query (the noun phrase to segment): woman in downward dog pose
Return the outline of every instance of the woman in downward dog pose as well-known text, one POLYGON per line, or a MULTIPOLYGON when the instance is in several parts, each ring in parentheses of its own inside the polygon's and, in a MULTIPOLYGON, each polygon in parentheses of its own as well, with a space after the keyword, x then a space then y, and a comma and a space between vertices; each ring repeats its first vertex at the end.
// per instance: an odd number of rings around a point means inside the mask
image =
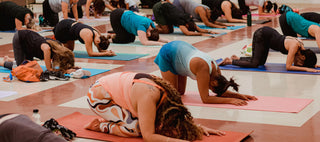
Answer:
POLYGON ((144 141, 164 141, 177 142, 192 141, 201 139, 203 134, 208 135, 213 134, 221 136, 226 134, 224 132, 217 130, 211 129, 201 125, 196 125, 193 121, 191 114, 181 101, 181 97, 178 91, 166 81, 156 76, 143 73, 119 72, 105 76, 99 79, 91 86, 87 95, 87 100, 92 111, 93 111, 103 119, 95 119, 85 127, 90 130, 126 137, 135 137, 142 136, 144 141))
POLYGON ((216 62, 207 54, 198 50, 198 49, 187 43, 183 41, 172 41, 161 48, 154 62, 158 65, 161 71, 161 74, 164 79, 169 81, 179 92, 182 96, 185 93, 187 77, 196 80, 198 85, 198 89, 203 103, 218 103, 238 105, 246 105, 248 100, 256 100, 256 97, 248 95, 245 95, 227 90, 230 86, 234 88, 234 90, 238 91, 238 83, 237 85, 231 77, 230 82, 222 75, 220 70, 216 62), (209 96, 209 90, 217 94, 217 96, 209 96))

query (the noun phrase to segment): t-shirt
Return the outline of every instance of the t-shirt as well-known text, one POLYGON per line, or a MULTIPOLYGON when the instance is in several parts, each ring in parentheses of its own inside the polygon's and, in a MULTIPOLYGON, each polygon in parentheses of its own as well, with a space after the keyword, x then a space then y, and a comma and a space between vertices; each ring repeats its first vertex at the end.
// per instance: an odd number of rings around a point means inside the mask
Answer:
POLYGON ((50 7, 52 10, 53 11, 57 13, 61 12, 62 10, 61 2, 62 4, 62 2, 66 2, 68 5, 68 9, 70 9, 73 5, 74 4, 70 5, 70 0, 49 0, 49 3, 50 7))
POLYGON ((14 30, 15 28, 15 18, 16 18, 20 21, 21 21, 23 25, 25 24, 24 21, 25 15, 29 13, 32 18, 34 16, 32 11, 29 9, 18 5, 13 2, 10 1, 0 2, 0 27, 1 25, 0 29, 7 30, 14 30))
POLYGON ((44 59, 44 54, 42 50, 41 49, 41 44, 46 43, 47 43, 45 37, 44 37, 40 35, 36 32, 29 30, 19 30, 18 32, 20 44, 21 45, 23 49, 26 54, 26 59, 31 60, 33 60, 33 57, 36 57, 40 59, 44 59))
POLYGON ((248 6, 259 6, 263 7, 265 0, 245 0, 245 4, 248 6))
POLYGON ((150 25, 154 28, 155 28, 155 26, 152 20, 146 17, 138 15, 131 11, 125 11, 121 17, 121 24, 126 30, 128 32, 137 36, 138 35, 137 32, 139 30, 146 32, 150 25))
POLYGON ((201 20, 200 15, 195 12, 195 8, 200 6, 204 8, 205 9, 211 9, 208 6, 198 3, 192 0, 176 0, 173 2, 173 6, 174 4, 177 8, 181 7, 184 11, 184 12, 192 15, 194 19, 195 18, 199 20, 201 20))

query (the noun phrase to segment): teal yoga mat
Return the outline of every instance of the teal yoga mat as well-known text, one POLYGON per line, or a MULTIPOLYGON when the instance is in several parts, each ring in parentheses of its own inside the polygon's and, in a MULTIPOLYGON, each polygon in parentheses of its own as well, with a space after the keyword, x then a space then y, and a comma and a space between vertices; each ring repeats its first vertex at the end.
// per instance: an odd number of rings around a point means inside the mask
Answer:
MULTIPOLYGON (((17 31, 15 30, 10 30, 8 31, 0 31, 0 32, 7 33, 15 33, 17 31)), ((53 30, 42 30, 37 33, 39 33, 48 32, 53 30)))
MULTIPOLYGON (((212 38, 213 37, 217 37, 227 34, 227 32, 222 32, 224 33, 214 34, 210 34, 212 38)), ((174 31, 176 32, 170 34, 174 35, 185 35, 181 32, 183 31, 174 31)))
MULTIPOLYGON (((247 26, 232 26, 225 28, 217 28, 209 27, 205 25, 197 25, 199 28, 204 29, 218 29, 231 30, 235 30, 240 29, 245 27, 247 26)), ((180 28, 175 26, 174 26, 174 28, 180 28)))
MULTIPOLYGON (((256 68, 246 68, 233 65, 218 66, 222 70, 231 70, 244 71, 248 71, 265 72, 282 73, 300 74, 320 75, 320 72, 316 73, 311 72, 299 71, 287 71, 286 69, 286 65, 281 63, 267 63, 264 65, 259 66, 256 68)), ((219 64, 224 59, 219 59, 215 61, 219 64)), ((316 68, 319 70, 320 70, 320 68, 316 68)))
POLYGON ((117 54, 116 56, 108 57, 104 56, 106 57, 90 57, 87 53, 86 51, 74 51, 74 54, 76 58, 84 58, 95 59, 112 60, 117 60, 128 61, 139 58, 149 55, 150 54, 139 54, 123 53, 115 53, 117 54))
POLYGON ((0 73, 10 73, 12 71, 8 69, 1 66, 0 67, 0 73))
MULTIPOLYGON (((91 76, 92 76, 100 74, 111 70, 105 69, 100 69, 86 68, 81 68, 84 70, 90 71, 91 73, 90 77, 91 76)), ((43 70, 44 72, 46 69, 46 67, 45 66, 41 66, 41 67, 43 70)), ((70 75, 68 74, 64 74, 68 76, 70 75)))

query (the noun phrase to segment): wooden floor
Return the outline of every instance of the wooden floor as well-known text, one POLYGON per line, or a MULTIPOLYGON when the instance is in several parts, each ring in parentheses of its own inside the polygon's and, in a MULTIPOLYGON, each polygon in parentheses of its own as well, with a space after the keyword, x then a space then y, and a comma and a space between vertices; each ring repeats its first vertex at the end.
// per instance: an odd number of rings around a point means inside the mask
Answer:
MULTIPOLYGON (((277 84, 264 84, 264 78, 267 76, 269 80, 276 80, 279 82, 286 82, 279 85, 287 84, 280 87, 289 94, 295 94, 295 97, 304 98, 313 98, 314 102, 303 111, 297 114, 293 114, 251 111, 215 109, 205 113, 213 114, 218 113, 229 113, 214 117, 209 117, 199 114, 196 115, 197 111, 192 111, 197 123, 200 123, 216 129, 243 132, 255 131, 244 141, 249 142, 320 142, 320 122, 319 103, 320 99, 315 96, 315 94, 320 95, 319 90, 320 90, 319 81, 319 76, 297 75, 286 75, 274 73, 260 73, 229 71, 222 71, 229 75, 234 75, 239 77, 241 87, 246 85, 245 76, 256 77, 262 77, 259 81, 253 82, 261 85, 259 87, 264 87, 270 89, 252 89, 247 92, 256 96, 269 94, 283 96, 277 92, 272 90, 277 84), (302 80, 310 83, 308 84, 302 84, 298 82, 302 80), (295 89, 302 93, 296 94, 291 90, 295 89), (251 115, 245 115, 240 113, 248 113, 251 115), (311 96, 313 93, 315 97, 311 96), (258 120, 253 118, 260 118, 258 120)), ((24 83, 18 82, 13 83, 1 82, 1 91, 17 91, 23 96, 12 99, 4 99, 0 100, 0 114, 7 113, 19 113, 31 116, 34 108, 40 109, 40 113, 43 121, 52 118, 59 118, 77 111, 86 114, 94 115, 88 108, 75 107, 67 107, 61 104, 69 103, 85 96, 90 86, 99 78, 105 75, 117 72, 128 71, 151 73, 159 71, 158 67, 153 63, 155 56, 146 57, 130 61, 117 61, 107 60, 85 59, 76 58, 76 63, 97 67, 104 67, 113 65, 118 66, 109 71, 86 79, 81 79, 69 81, 65 83, 57 82, 58 85, 47 86, 43 84, 24 83)), ((261 25, 255 25, 231 32, 220 37, 214 38, 205 38, 194 43, 194 46, 203 51, 211 53, 217 51, 224 53, 224 57, 232 55, 230 53, 221 51, 225 48, 229 47, 240 41, 245 41, 251 39, 254 31, 263 26, 269 26, 275 28, 279 28, 278 17, 272 17, 272 22, 261 25)), ((13 58, 12 47, 11 43, 0 40, 0 57, 7 55, 13 58)), ((111 29, 110 23, 97 26, 103 33, 111 29)), ((316 11, 320 12, 320 9, 304 7, 301 11, 316 11)), ((12 34, 0 34, 0 37, 4 38, 12 36, 12 34)), ((159 50, 153 47, 149 47, 153 49, 149 52, 155 52, 159 50)), ((121 51, 116 47, 112 47, 112 49, 121 51)), ((196 85, 190 90, 196 90, 196 85)), ((199 108, 200 111, 206 108, 199 108)), ((137 47, 136 52, 139 52, 137 47)), ((320 61, 319 54, 318 61, 320 61)))

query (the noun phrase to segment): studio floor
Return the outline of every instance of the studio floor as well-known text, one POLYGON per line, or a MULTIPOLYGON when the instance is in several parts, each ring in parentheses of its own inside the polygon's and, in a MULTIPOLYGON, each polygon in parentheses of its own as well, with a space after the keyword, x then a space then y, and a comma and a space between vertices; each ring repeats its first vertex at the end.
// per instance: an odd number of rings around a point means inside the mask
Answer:
MULTIPOLYGON (((216 129, 229 131, 246 132, 254 131, 250 136, 242 141, 249 142, 315 142, 320 141, 320 130, 318 127, 320 124, 320 75, 276 73, 222 70, 222 74, 228 78, 233 77, 240 86, 239 92, 250 95, 259 96, 268 96, 290 98, 312 99, 314 100, 301 111, 297 113, 291 113, 218 108, 195 106, 187 106, 191 112, 197 123, 216 129)), ((6 96, 0 96, 0 114, 9 113, 16 113, 25 114, 31 117, 33 109, 38 108, 40 111, 42 121, 52 118, 59 118, 77 111, 89 115, 95 114, 89 109, 84 97, 88 91, 89 87, 99 78, 106 75, 117 72, 129 71, 155 74, 160 76, 160 72, 157 66, 153 61, 161 47, 159 46, 146 46, 129 44, 123 45, 111 44, 109 48, 117 53, 139 53, 148 54, 148 56, 129 61, 102 60, 75 58, 76 66, 88 68, 107 69, 110 71, 84 79, 71 79, 68 81, 54 81, 31 83, 26 83, 18 81, 12 82, 8 82, 0 81, 0 90, 3 95, 6 90, 13 95, 6 96)), ((220 33, 225 32, 228 34, 214 38, 198 36, 186 36, 179 34, 160 35, 161 37, 173 40, 182 40, 192 44, 200 50, 206 52, 215 59, 229 57, 234 54, 239 55, 242 47, 247 44, 251 43, 254 31, 263 26, 269 26, 275 28, 281 33, 278 21, 278 16, 273 17, 260 17, 262 19, 268 18, 272 21, 264 24, 257 24, 237 30, 212 30, 220 33)), ((12 43, 13 33, 8 33, 0 32, 0 57, 8 56, 13 58, 12 43)), ((97 28, 105 35, 107 35, 107 31, 112 30, 110 24, 109 17, 107 16, 97 20, 91 20, 81 19, 86 23, 97 28)), ((275 52, 270 52, 267 61, 269 63, 285 63, 286 56, 275 52)), ((320 9, 313 5, 297 5, 301 12, 315 11, 320 13, 320 9)), ((188 78, 187 91, 197 91, 197 82, 188 78)), ((304 44, 308 46, 317 47, 316 42, 312 41, 304 40, 304 44)), ((76 43, 76 50, 86 50, 83 44, 76 43)), ((73 141, 94 142, 98 140, 93 140, 77 138, 73 141)), ((49 37, 54 34, 50 32, 45 32, 40 34, 49 37)), ((6 73, 0 73, 1 78, 9 75, 6 73)), ((317 54, 318 60, 318 64, 320 64, 320 54, 317 54)), ((148 10, 142 10, 142 12, 148 12, 148 10)), ((44 64, 42 60, 38 63, 44 64)), ((234 24, 237 25, 247 25, 245 24, 234 24)), ((254 17, 254 19, 258 19, 259 17, 254 17)))

